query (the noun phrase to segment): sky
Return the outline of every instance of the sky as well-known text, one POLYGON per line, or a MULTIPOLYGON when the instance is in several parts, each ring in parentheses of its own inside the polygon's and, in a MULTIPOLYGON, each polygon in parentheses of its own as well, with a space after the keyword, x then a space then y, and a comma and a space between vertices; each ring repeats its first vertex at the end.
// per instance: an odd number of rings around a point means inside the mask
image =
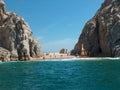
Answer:
POLYGON ((92 18, 100 7, 104 0, 28 0, 4 0, 6 4, 6 7, 7 11, 15 12, 16 13, 20 16, 24 18, 27 23, 29 24, 35 38, 36 38, 40 41, 41 47, 43 52, 58 52, 63 48, 70 50, 68 51, 72 50, 77 42, 83 28, 86 22, 92 18))

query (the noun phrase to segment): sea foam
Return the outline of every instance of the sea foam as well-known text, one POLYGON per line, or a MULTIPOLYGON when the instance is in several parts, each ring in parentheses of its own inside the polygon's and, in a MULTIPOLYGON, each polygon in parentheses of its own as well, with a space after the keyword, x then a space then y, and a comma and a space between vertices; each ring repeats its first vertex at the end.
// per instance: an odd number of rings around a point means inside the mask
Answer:
POLYGON ((120 60, 120 57, 113 58, 109 57, 105 57, 103 58, 100 57, 96 58, 75 58, 63 59, 46 59, 42 61, 77 61, 75 60, 79 61, 78 60, 82 61, 87 60, 120 60))

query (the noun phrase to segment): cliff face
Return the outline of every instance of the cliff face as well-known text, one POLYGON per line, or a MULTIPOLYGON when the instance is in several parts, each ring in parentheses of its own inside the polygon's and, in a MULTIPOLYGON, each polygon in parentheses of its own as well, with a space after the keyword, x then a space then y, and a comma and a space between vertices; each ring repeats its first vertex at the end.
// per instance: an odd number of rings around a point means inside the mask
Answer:
POLYGON ((92 19, 87 22, 80 36, 78 41, 73 50, 72 53, 73 54, 81 55, 82 50, 81 49, 83 44, 85 51, 86 52, 88 56, 102 56, 119 57, 120 55, 120 0, 105 0, 101 7, 97 12, 96 14, 92 19))
MULTIPOLYGON (((24 19, 14 13, 10 12, 7 12, 5 9, 5 3, 1 0, 0 1, 0 48, 1 46, 0 51, 3 52, 5 51, 9 53, 8 54, 9 58, 7 59, 6 58, 5 56, 4 58, 5 60, 29 60, 31 56, 32 57, 39 57, 41 55, 41 51, 39 42, 34 38, 32 37, 32 33, 30 28, 26 22, 25 23, 24 19)), ((0 56, 4 56, 3 53, 0 53, 0 56)))

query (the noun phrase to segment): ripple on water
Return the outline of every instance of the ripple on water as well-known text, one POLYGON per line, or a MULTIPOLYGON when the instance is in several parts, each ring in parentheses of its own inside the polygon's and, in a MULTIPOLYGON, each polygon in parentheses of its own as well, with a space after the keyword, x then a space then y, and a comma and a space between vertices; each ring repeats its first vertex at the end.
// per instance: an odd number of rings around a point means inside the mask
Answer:
POLYGON ((120 89, 119 84, 120 86, 120 63, 119 59, 115 60, 116 59, 110 60, 107 58, 103 60, 78 60, 72 61, 74 60, 64 61, 58 61, 50 62, 52 61, 28 62, 14 62, 4 63, 0 64, 0 90, 118 90, 120 89))

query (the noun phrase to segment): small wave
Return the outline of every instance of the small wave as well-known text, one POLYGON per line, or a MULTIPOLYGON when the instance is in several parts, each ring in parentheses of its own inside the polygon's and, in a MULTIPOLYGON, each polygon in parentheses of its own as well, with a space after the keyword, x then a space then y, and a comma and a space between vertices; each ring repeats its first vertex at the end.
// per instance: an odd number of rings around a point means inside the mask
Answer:
POLYGON ((75 58, 63 59, 46 59, 42 61, 70 61, 83 60, 81 61, 88 60, 120 60, 120 57, 113 58, 109 57, 104 57, 100 58, 102 57, 94 58, 88 58, 90 57, 86 58, 87 57, 83 58, 84 57, 80 58, 75 58))
POLYGON ((120 58, 118 57, 114 58, 108 57, 101 57, 103 58, 99 57, 97 58, 80 58, 80 60, 120 60, 120 58))
POLYGON ((46 59, 42 61, 69 61, 78 60, 80 59, 70 58, 68 59, 46 59))
POLYGON ((61 61, 69 61, 80 60, 79 58, 71 58, 67 59, 61 59, 61 61))
POLYGON ((0 64, 3 64, 5 62, 0 61, 0 64))

